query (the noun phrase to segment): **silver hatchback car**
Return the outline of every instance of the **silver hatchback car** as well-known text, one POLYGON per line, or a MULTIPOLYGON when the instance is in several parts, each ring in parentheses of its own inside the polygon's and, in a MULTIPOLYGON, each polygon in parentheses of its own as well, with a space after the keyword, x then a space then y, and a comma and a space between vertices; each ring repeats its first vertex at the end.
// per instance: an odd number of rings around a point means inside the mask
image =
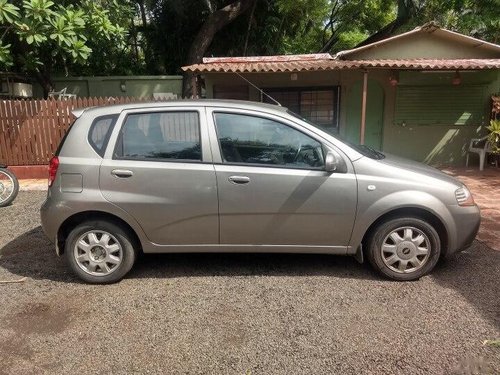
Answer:
POLYGON ((378 152, 367 147, 348 144, 325 132, 283 107, 250 102, 205 100, 131 104, 79 110, 74 112, 76 119, 50 163, 48 196, 41 209, 42 226, 47 236, 55 242, 57 255, 64 254, 70 266, 79 277, 90 283, 111 283, 122 279, 132 267, 138 253, 195 252, 240 252, 313 253, 351 255, 362 261, 365 256, 377 271, 394 280, 414 280, 431 271, 440 258, 468 248, 477 233, 481 215, 468 189, 457 180, 431 167, 378 152))

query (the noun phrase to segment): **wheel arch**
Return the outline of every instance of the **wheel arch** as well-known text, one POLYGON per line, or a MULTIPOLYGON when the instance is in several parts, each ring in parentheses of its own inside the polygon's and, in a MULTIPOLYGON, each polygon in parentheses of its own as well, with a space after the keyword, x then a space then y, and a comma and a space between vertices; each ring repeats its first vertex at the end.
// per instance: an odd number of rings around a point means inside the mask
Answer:
POLYGON ((68 217, 60 226, 57 232, 57 243, 58 255, 62 255, 64 251, 66 240, 72 229, 83 222, 95 220, 101 220, 110 222, 119 226, 126 230, 130 235, 138 251, 142 251, 142 245, 138 235, 131 225, 121 218, 108 212, 90 210, 88 211, 80 212, 68 217))

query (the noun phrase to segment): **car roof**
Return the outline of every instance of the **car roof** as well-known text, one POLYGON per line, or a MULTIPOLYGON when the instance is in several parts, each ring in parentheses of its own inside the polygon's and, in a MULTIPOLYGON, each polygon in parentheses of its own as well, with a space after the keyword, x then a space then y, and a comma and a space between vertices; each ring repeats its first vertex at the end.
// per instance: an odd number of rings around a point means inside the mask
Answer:
POLYGON ((124 110, 137 109, 150 109, 168 107, 178 107, 201 106, 220 107, 244 109, 282 112, 286 112, 288 108, 272 104, 256 102, 252 101, 234 100, 208 99, 183 99, 181 100, 153 101, 151 102, 141 102, 122 104, 117 104, 95 107, 90 107, 73 110, 73 114, 77 117, 79 117, 84 113, 90 112, 94 115, 116 113, 118 113, 124 110))

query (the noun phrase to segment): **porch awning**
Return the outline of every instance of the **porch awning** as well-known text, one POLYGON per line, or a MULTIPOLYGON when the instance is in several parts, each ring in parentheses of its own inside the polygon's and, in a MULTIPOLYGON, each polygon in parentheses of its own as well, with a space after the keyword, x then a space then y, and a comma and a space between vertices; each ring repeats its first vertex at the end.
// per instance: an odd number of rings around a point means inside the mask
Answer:
POLYGON ((296 60, 286 60, 281 56, 277 56, 277 61, 273 61, 272 56, 268 56, 261 58, 257 57, 251 58, 216 58, 204 59, 204 63, 191 65, 182 67, 184 71, 196 73, 229 73, 233 72, 244 73, 294 72, 311 71, 326 71, 352 69, 375 69, 379 68, 399 70, 477 70, 500 69, 500 59, 393 59, 371 60, 338 60, 324 56, 319 56, 315 59, 307 60, 300 59, 296 60))

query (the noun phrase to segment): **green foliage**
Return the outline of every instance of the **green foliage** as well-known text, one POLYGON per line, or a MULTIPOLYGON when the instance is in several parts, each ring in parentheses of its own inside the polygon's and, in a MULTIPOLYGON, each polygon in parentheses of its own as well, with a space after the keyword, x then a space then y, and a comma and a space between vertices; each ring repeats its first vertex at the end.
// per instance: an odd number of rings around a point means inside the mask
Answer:
POLYGON ((483 343, 483 345, 488 346, 499 348, 500 348, 500 339, 496 339, 492 340, 485 340, 483 343))
POLYGON ((480 1, 472 0, 450 0, 446 1, 438 0, 412 0, 417 10, 416 15, 406 29, 412 28, 416 26, 433 20, 443 27, 451 30, 495 43, 500 43, 500 0, 484 0, 480 1))
MULTIPOLYGON (((181 66, 185 64, 189 49, 202 25, 209 15, 236 0, 0 0, 0 70, 9 69, 17 71, 68 73, 80 75, 127 74, 179 74, 181 66)), ((206 56, 225 56, 315 53, 323 49, 331 53, 352 48, 393 21, 398 16, 408 16, 410 21, 397 31, 402 32, 433 20, 449 29, 496 43, 500 42, 500 0, 475 1, 468 0, 256 0, 255 7, 238 17, 216 34, 207 51, 206 56)))
MULTIPOLYGON (((18 71, 39 72, 42 66, 46 74, 55 69, 68 71, 69 67, 77 68, 84 66, 88 61, 96 45, 105 45, 107 49, 114 50, 125 47, 126 29, 118 24, 110 14, 109 9, 118 10, 119 6, 117 0, 107 0, 95 1, 89 0, 69 1, 31 0, 17 1, 0 0, 0 69, 14 68, 18 71)), ((127 22, 132 22, 130 17, 127 22)), ((129 3, 127 7, 132 8, 129 3)))
POLYGON ((486 129, 490 132, 488 136, 488 141, 491 143, 492 147, 492 151, 495 153, 500 153, 500 120, 492 120, 491 119, 490 124, 486 129))
POLYGON ((6 22, 11 23, 16 19, 19 17, 19 8, 14 5, 7 2, 7 0, 0 0, 0 23, 6 22))
POLYGON ((0 61, 4 61, 3 62, 5 66, 10 66, 13 64, 12 57, 10 53, 10 49, 11 45, 10 44, 4 45, 0 43, 0 61))

